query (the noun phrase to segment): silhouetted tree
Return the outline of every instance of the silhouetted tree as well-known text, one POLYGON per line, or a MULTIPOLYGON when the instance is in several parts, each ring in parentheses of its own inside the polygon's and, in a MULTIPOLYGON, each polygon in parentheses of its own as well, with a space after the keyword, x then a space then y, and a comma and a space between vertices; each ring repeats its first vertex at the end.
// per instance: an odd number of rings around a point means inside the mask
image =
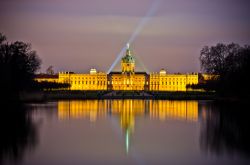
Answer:
POLYGON ((228 70, 229 66, 228 64, 230 63, 228 58, 232 57, 230 56, 234 56, 239 53, 238 52, 240 48, 241 47, 237 44, 231 43, 233 44, 225 45, 221 43, 220 43, 215 46, 211 46, 211 47, 206 46, 201 50, 200 59, 201 63, 201 67, 205 72, 215 74, 223 74, 228 70))
POLYGON ((2 44, 6 39, 6 38, 1 32, 0 34, 0 44, 2 44))
POLYGON ((41 61, 38 57, 35 51, 31 49, 31 45, 30 44, 18 41, 9 43, 4 35, 0 33, 0 73, 1 77, 0 86, 2 96, 5 97, 9 95, 13 97, 18 94, 19 91, 29 88, 29 87, 33 80, 36 71, 39 69, 41 61))
POLYGON ((54 73, 53 66, 49 66, 46 70, 46 73, 50 75, 54 75, 54 73))
POLYGON ((219 74, 220 76, 217 82, 216 89, 220 94, 224 95, 228 95, 249 96, 250 89, 249 84, 248 76, 250 68, 250 46, 246 46, 242 47, 237 44, 233 43, 227 45, 219 43, 215 46, 210 47, 206 46, 201 50, 200 59, 201 64, 201 68, 204 72, 212 74, 219 74))

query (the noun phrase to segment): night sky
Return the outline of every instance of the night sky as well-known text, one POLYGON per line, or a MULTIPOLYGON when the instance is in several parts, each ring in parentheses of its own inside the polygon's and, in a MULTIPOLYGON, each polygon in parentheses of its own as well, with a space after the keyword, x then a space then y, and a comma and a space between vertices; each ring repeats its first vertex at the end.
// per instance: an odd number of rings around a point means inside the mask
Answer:
MULTIPOLYGON (((36 50, 43 63, 40 71, 45 71, 49 65, 53 65, 56 71, 68 70, 78 72, 88 72, 90 68, 94 67, 102 71, 106 72, 128 40, 140 21, 151 7, 158 0, 0 0, 0 32, 6 35, 9 41, 14 41, 19 40, 31 43, 34 50, 36 50)), ((133 52, 138 56, 149 71, 154 72, 164 68, 171 72, 200 72, 199 55, 201 48, 206 45, 210 46, 219 42, 228 43, 234 42, 243 45, 250 44, 250 0, 161 0, 159 6, 140 32, 131 45, 133 52)))

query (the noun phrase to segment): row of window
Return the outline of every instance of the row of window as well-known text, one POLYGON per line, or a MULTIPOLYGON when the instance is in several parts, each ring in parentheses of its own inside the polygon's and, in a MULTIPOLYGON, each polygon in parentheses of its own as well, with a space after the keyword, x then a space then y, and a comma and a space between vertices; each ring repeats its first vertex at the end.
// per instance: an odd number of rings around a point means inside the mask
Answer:
MULTIPOLYGON (((167 85, 167 81, 164 85, 164 83, 161 84, 157 83, 150 83, 151 86, 164 86, 169 85, 187 85, 184 83, 180 83, 182 82, 178 83, 178 82, 175 84, 174 82, 171 84, 171 83, 170 81, 167 85)), ((189 83, 191 85, 195 83, 189 83)))
POLYGON ((88 81, 95 80, 108 80, 104 78, 71 78, 71 80, 90 80, 88 81))
POLYGON ((162 82, 161 84, 158 82, 150 82, 151 85, 184 85, 187 83, 181 82, 171 82, 173 83, 169 82, 164 82, 166 83, 162 82))
MULTIPOLYGON (((111 79, 116 80, 125 80, 123 79, 127 80, 127 78, 119 78, 115 77, 111 79)), ((146 80, 143 78, 130 78, 135 81, 140 80, 146 80)))
POLYGON ((95 87, 97 86, 72 86, 71 89, 74 90, 86 90, 90 89, 93 90, 97 90, 101 89, 102 90, 106 90, 107 88, 108 87, 100 86, 95 87))
POLYGON ((70 76, 72 77, 68 76, 61 76, 58 78, 64 78, 77 79, 107 79, 107 77, 105 76, 94 76, 84 77, 78 76, 80 77, 70 76))
POLYGON ((184 88, 178 87, 180 88, 176 87, 172 87, 162 88, 150 87, 150 90, 186 90, 186 88, 184 88))
MULTIPOLYGON (((91 85, 91 84, 95 85, 96 83, 96 81, 71 81, 71 84, 74 84, 72 83, 77 84, 84 84, 89 85, 87 84, 91 85)), ((97 85, 106 85, 106 81, 97 81, 97 85)))
POLYGON ((169 78, 160 79, 158 78, 150 78, 150 81, 196 81, 199 79, 195 78, 186 78, 188 79, 184 78, 171 78, 173 79, 169 78))
POLYGON ((143 81, 132 81, 134 82, 126 81, 113 81, 110 83, 115 84, 145 84, 145 82, 143 81))

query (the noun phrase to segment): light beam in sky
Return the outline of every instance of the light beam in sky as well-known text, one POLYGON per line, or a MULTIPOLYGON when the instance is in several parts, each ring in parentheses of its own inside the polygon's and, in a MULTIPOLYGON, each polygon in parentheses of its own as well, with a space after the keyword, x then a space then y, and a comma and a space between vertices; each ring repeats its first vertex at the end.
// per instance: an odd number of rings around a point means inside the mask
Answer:
MULTIPOLYGON (((154 0, 154 1, 151 6, 147 13, 146 14, 140 21, 137 26, 135 30, 132 34, 129 39, 126 43, 130 43, 131 44, 135 39, 142 29, 148 22, 154 14, 155 14, 159 7, 161 0, 154 0)), ((110 73, 113 69, 117 63, 122 57, 125 52, 127 47, 125 46, 124 46, 113 63, 112 64, 107 73, 110 73)))

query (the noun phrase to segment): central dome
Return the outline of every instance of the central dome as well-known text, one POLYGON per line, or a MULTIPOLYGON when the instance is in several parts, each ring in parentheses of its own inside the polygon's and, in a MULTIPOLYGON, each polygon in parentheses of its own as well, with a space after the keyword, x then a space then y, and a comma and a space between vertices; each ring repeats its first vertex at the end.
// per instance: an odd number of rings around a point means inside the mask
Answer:
POLYGON ((126 54, 121 60, 122 73, 131 74, 133 74, 135 69, 135 59, 132 55, 131 51, 129 47, 129 44, 127 44, 127 47, 126 54))
POLYGON ((122 58, 122 62, 127 63, 135 63, 135 59, 132 55, 131 51, 129 47, 129 44, 127 44, 127 46, 126 55, 122 58))
POLYGON ((122 62, 127 63, 134 63, 135 61, 134 57, 130 55, 126 55, 126 56, 122 58, 122 62))

